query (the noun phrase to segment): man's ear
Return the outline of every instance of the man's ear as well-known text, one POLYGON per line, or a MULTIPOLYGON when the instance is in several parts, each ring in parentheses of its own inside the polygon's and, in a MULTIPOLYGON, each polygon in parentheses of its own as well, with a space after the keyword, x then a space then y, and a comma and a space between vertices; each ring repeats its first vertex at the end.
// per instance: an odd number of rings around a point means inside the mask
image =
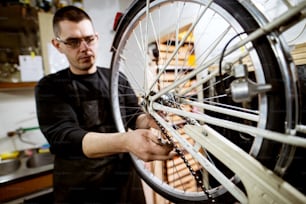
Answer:
POLYGON ((63 53, 60 46, 60 42, 54 38, 51 40, 53 46, 61 53, 63 53))

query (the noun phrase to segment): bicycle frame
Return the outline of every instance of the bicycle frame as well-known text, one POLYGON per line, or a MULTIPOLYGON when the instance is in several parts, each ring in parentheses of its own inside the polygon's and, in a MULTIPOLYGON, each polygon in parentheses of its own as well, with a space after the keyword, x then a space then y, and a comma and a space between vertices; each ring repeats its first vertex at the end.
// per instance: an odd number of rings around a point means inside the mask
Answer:
MULTIPOLYGON (((186 132, 195 139, 195 141, 199 142, 201 146, 205 148, 235 172, 245 186, 248 197, 247 200, 245 196, 240 190, 238 190, 226 177, 224 181, 222 177, 215 176, 241 203, 269 203, 273 201, 275 203, 304 203, 306 197, 297 190, 277 176, 271 171, 262 166, 258 161, 251 156, 223 137, 218 133, 206 125, 201 127, 189 126, 185 127, 186 132)), ((192 151, 193 156, 198 157, 198 161, 209 171, 209 168, 206 167, 209 162, 205 162, 205 157, 201 156, 194 151, 192 151)))

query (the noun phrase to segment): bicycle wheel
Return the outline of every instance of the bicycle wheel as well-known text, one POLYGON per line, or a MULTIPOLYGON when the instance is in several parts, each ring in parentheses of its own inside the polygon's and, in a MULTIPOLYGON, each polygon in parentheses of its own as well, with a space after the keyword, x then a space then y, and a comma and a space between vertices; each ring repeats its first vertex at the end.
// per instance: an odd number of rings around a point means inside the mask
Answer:
POLYGON ((192 140, 184 131, 184 125, 191 124, 200 126, 204 123, 208 124, 215 130, 260 161, 270 169, 274 169, 281 145, 247 133, 233 127, 224 126, 224 122, 229 121, 238 124, 281 132, 285 131, 284 121, 288 121, 288 103, 284 103, 287 92, 284 83, 291 83, 289 78, 283 79, 284 71, 278 64, 269 40, 264 36, 221 56, 222 51, 227 49, 227 44, 234 44, 259 27, 258 23, 244 7, 236 1, 226 0, 205 1, 207 0, 179 1, 154 0, 147 9, 145 1, 136 1, 122 19, 117 31, 113 45, 111 88, 112 102, 114 115, 119 131, 126 131, 126 127, 121 117, 121 110, 134 107, 121 107, 119 100, 121 96, 118 90, 118 79, 124 74, 128 79, 144 110, 153 116, 161 126, 166 134, 181 152, 181 158, 175 158, 171 161, 145 163, 132 156, 139 174, 156 192, 175 203, 220 202, 234 202, 237 198, 228 193, 228 189, 224 188, 216 178, 209 173, 190 153, 193 149, 200 148, 207 161, 222 172, 230 182, 235 183, 244 191, 243 186, 233 172, 207 151, 197 146, 197 142, 192 140), (210 120, 200 120, 190 115, 185 116, 175 111, 190 112, 200 116, 209 116, 210 120), (157 117, 161 110, 167 117, 157 117), (251 90, 251 86, 258 88, 251 90))

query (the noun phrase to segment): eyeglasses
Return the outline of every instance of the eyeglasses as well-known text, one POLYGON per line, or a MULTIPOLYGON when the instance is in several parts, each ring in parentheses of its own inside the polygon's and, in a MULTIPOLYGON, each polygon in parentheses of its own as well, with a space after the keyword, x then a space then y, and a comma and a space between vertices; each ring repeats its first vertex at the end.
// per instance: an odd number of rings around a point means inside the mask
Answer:
POLYGON ((82 38, 68 38, 67 40, 63 40, 59 37, 56 37, 56 40, 60 42, 61 43, 62 43, 73 49, 79 48, 81 44, 82 41, 86 41, 84 42, 88 45, 86 46, 90 46, 94 44, 97 38, 97 35, 89 35, 91 36, 87 36, 82 38))

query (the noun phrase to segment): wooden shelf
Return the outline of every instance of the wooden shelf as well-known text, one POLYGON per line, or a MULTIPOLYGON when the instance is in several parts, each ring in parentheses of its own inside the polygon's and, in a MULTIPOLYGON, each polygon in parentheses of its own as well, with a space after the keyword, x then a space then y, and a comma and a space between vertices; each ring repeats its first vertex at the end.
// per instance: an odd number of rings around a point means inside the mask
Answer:
POLYGON ((53 174, 49 172, 47 172, 36 176, 32 178, 22 180, 11 183, 6 184, 1 186, 0 191, 0 203, 8 201, 37 192, 45 189, 52 188, 53 184, 53 174))
POLYGON ((19 82, 15 83, 11 82, 0 82, 0 90, 6 90, 17 89, 30 88, 34 88, 37 83, 38 82, 19 82))

